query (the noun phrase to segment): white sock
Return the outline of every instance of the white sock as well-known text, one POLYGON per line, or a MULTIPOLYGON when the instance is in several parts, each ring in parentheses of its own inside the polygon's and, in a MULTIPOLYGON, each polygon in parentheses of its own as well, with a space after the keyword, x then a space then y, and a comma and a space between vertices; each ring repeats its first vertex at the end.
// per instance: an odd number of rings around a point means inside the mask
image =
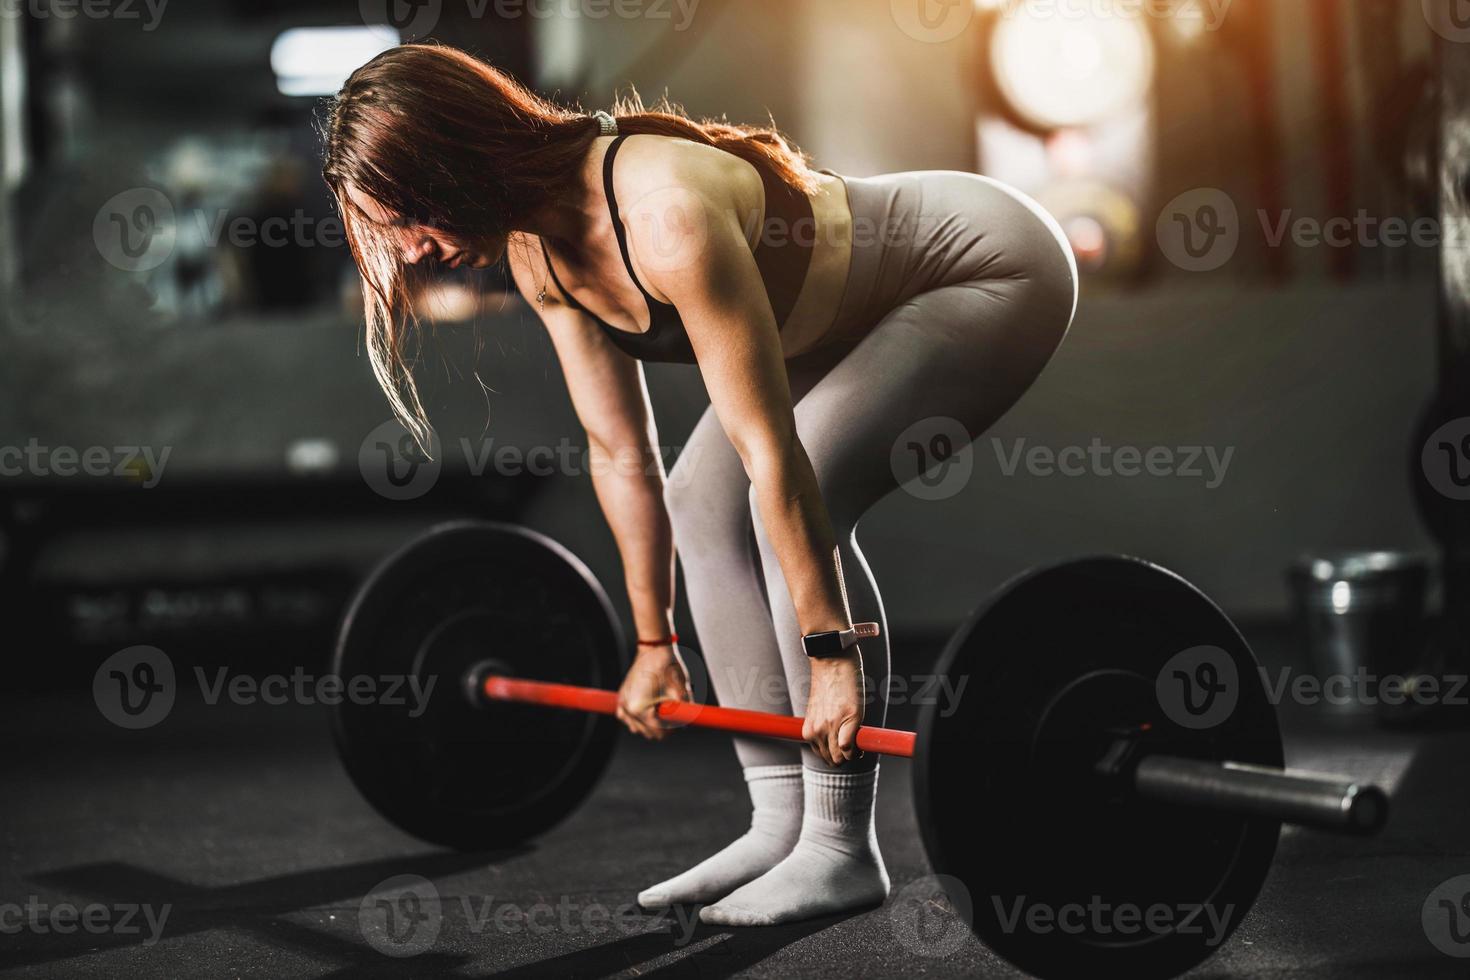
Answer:
POLYGON ((766 873, 791 851, 801 831, 803 808, 802 765, 794 764, 748 767, 743 771, 753 806, 751 826, 748 832, 719 852, 682 874, 644 890, 637 897, 638 904, 646 909, 664 908, 677 904, 693 904, 713 901, 766 873))
POLYGON ((839 773, 804 769, 805 808, 800 837, 794 849, 770 871, 701 910, 700 919, 705 923, 730 926, 778 925, 881 904, 889 892, 889 878, 879 852, 873 818, 877 772, 839 773))

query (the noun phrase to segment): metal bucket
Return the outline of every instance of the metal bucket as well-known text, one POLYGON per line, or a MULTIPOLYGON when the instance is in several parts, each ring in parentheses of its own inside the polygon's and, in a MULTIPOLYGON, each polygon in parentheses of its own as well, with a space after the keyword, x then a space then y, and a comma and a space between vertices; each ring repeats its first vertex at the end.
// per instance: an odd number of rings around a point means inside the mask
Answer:
MULTIPOLYGON (((1319 686, 1308 702, 1313 710, 1342 715, 1370 715, 1384 709, 1384 684, 1412 673, 1420 652, 1431 563, 1420 555, 1379 551, 1303 557, 1291 565, 1287 575, 1296 617, 1306 647, 1311 670, 1319 686)), ((1283 697, 1303 697, 1288 687, 1283 697)))

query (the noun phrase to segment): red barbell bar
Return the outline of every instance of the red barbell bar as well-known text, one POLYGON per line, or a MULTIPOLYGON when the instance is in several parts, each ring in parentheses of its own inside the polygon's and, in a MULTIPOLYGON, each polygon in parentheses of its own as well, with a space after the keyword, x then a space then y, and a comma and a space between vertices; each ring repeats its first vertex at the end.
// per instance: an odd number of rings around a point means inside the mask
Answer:
MULTIPOLYGON (((664 701, 657 706, 657 717, 671 723, 802 742, 803 718, 680 701, 664 701)), ((492 700, 533 704, 610 715, 617 713, 618 695, 613 691, 571 685, 527 680, 491 674, 484 677, 481 686, 484 696, 492 700)), ((863 751, 908 758, 914 755, 915 733, 863 725, 857 731, 856 746, 863 751)))

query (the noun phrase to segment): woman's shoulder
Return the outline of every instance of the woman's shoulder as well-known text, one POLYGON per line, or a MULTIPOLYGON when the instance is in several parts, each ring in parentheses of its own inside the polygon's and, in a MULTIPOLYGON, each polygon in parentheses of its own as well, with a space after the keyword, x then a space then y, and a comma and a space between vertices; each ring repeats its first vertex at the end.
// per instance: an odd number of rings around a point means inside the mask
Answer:
POLYGON ((615 174, 615 181, 620 203, 626 198, 630 206, 637 201, 658 205, 660 195, 692 193, 708 202, 737 203, 754 194, 761 195, 763 186, 759 172, 748 161, 717 147, 682 138, 651 134, 637 134, 627 138, 619 149, 615 174))

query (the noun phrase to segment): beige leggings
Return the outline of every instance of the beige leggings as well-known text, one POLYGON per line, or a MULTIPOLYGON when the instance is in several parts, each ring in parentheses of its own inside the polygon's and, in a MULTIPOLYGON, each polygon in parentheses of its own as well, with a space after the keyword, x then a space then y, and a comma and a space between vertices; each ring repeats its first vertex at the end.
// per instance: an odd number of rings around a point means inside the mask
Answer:
MULTIPOLYGON (((813 467, 837 536, 852 620, 883 623, 883 636, 860 644, 871 691, 864 724, 883 725, 887 708, 889 636, 880 593, 855 537, 861 516, 900 484, 891 458, 897 439, 918 422, 954 430, 955 422, 976 439, 1023 396, 1055 351, 1071 322, 1077 297, 1075 261, 1058 226, 1029 199, 994 181, 971 174, 933 171, 845 179, 854 218, 853 263, 833 330, 850 341, 788 362, 798 435, 813 467)), ((700 651, 720 704, 783 714, 803 714, 810 674, 790 596, 758 516, 743 465, 711 410, 704 412, 671 474, 666 495, 700 651)), ((826 769, 816 753, 798 745, 736 738, 736 751, 743 766, 790 764, 826 769)), ((842 768, 861 771, 877 764, 871 754, 842 768)), ((921 554, 904 574, 928 574, 921 554)))

